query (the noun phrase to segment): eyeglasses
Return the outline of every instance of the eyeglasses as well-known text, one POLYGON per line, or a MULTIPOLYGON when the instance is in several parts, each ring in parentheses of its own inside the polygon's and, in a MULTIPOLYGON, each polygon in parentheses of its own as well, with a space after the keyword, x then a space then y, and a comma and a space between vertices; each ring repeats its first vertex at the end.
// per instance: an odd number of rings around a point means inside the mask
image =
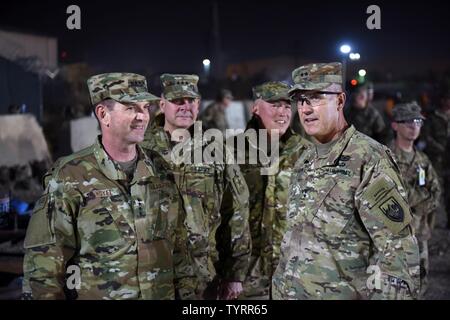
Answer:
POLYGON ((319 91, 311 94, 301 94, 297 95, 294 99, 294 102, 296 102, 297 106, 303 106, 305 102, 310 106, 314 107, 319 105, 323 102, 326 97, 327 94, 333 94, 338 95, 342 93, 342 92, 319 91))
POLYGON ((408 125, 409 126, 413 126, 422 127, 424 123, 425 122, 421 119, 410 119, 412 120, 398 121, 397 122, 397 123, 402 124, 408 125))

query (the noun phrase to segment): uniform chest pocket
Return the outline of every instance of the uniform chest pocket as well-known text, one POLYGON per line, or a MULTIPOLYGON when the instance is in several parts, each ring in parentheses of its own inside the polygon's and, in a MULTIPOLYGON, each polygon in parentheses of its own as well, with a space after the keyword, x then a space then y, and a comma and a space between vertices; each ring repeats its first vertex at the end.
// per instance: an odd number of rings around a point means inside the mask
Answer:
POLYGON ((191 192, 192 196, 196 196, 200 198, 204 198, 214 192, 214 185, 215 171, 214 167, 208 166, 191 166, 186 168, 184 172, 183 186, 186 191, 191 192))
POLYGON ((218 198, 217 194, 222 194, 223 190, 218 190, 215 183, 216 177, 215 167, 210 166, 191 166, 186 168, 180 189, 183 195, 184 200, 189 206, 186 211, 189 220, 191 218, 196 226, 202 228, 198 233, 207 233, 211 226, 220 216, 218 198))
POLYGON ((294 208, 297 211, 295 215, 300 217, 300 221, 304 221, 311 222, 315 217, 320 209, 326 206, 324 202, 332 189, 336 186, 337 182, 333 177, 327 176, 327 173, 320 169, 312 169, 306 170, 300 169, 294 173, 290 182, 292 185, 290 188, 289 197, 290 201, 289 205, 290 211, 294 208))
POLYGON ((77 228, 79 233, 80 245, 80 254, 95 254, 105 258, 116 255, 125 253, 127 249, 133 241, 134 233, 127 219, 131 214, 131 208, 126 198, 120 193, 118 189, 107 189, 103 190, 93 190, 85 195, 84 202, 77 219, 77 228))
POLYGON ((328 209, 328 205, 331 201, 326 197, 329 197, 331 190, 336 186, 337 182, 333 179, 328 179, 321 181, 317 181, 315 185, 311 188, 304 192, 311 192, 311 195, 306 195, 308 206, 308 215, 307 219, 310 221, 318 216, 319 220, 321 218, 324 212, 328 209))
POLYGON ((175 230, 179 212, 179 206, 181 205, 178 199, 176 199, 175 186, 167 182, 158 182, 147 188, 145 200, 142 204, 146 209, 138 212, 136 220, 136 230, 144 240, 152 240, 169 239, 175 230))
POLYGON ((339 235, 345 227, 352 219, 354 215, 354 199, 353 194, 355 189, 352 185, 352 178, 338 174, 323 181, 319 178, 315 187, 317 194, 317 203, 313 204, 313 210, 311 210, 313 217, 312 222, 316 228, 318 228, 328 235, 339 235))

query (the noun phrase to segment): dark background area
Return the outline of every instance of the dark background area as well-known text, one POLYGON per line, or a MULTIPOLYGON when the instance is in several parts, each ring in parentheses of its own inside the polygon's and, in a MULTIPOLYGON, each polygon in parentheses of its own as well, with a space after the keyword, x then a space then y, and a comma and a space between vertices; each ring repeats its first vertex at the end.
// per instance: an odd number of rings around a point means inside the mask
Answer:
MULTIPOLYGON (((351 1, 347 0, 314 2, 281 0, 277 1, 231 1, 218 1, 218 15, 219 44, 224 66, 230 63, 287 54, 312 61, 340 59, 339 45, 344 42, 351 44, 362 56, 361 63, 376 66, 377 71, 390 71, 403 75, 449 68, 450 41, 449 43, 450 27, 448 16, 449 6, 445 1, 351 1), (367 14, 366 9, 372 3, 381 7, 381 30, 368 30, 366 26, 367 14)), ((58 37, 61 63, 87 61, 98 72, 115 70, 142 71, 149 73, 174 72, 190 72, 201 73, 203 58, 213 56, 215 47, 214 27, 212 11, 213 1, 136 1, 132 2, 102 1, 5 1, 0 4, 0 26, 58 37), (67 30, 66 25, 66 7, 76 3, 81 9, 81 30, 67 30)), ((212 68, 216 64, 212 58, 212 68)))

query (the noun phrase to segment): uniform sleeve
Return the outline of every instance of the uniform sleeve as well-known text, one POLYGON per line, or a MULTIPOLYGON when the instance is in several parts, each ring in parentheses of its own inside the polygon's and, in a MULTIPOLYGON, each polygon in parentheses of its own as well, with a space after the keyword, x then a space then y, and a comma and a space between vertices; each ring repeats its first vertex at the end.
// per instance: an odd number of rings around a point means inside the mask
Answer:
POLYGON ((67 194, 64 190, 64 184, 56 179, 51 178, 49 181, 42 196, 36 204, 30 221, 28 227, 24 244, 25 251, 24 264, 23 299, 65 299, 64 289, 65 273, 66 264, 74 255, 76 244, 73 219, 77 206, 75 201, 69 198, 67 194))
POLYGON ((175 242, 173 255, 174 267, 174 280, 176 295, 176 299, 189 300, 197 299, 196 293, 196 289, 198 285, 198 279, 194 272, 192 257, 190 255, 187 244, 188 238, 187 233, 187 229, 185 225, 185 220, 186 214, 182 204, 181 194, 177 192, 176 196, 178 200, 175 208, 178 212, 177 226, 175 232, 175 242))
POLYGON ((411 223, 412 217, 406 200, 407 198, 403 183, 400 177, 398 167, 388 153, 386 157, 373 166, 364 171, 362 182, 356 192, 355 204, 362 222, 369 234, 371 242, 371 248, 369 254, 366 288, 368 292, 368 298, 375 299, 416 299, 419 291, 419 251, 417 241, 413 234, 411 223))
POLYGON ((431 229, 434 229, 436 209, 439 205, 442 190, 439 181, 437 174, 430 162, 427 174, 426 180, 429 184, 429 190, 430 198, 428 201, 428 207, 426 212, 429 213, 427 217, 428 222, 431 229))
POLYGON ((445 146, 446 142, 445 140, 439 141, 435 139, 435 135, 433 133, 436 129, 432 119, 428 119, 425 123, 422 134, 425 139, 427 145, 427 149, 432 150, 433 150, 433 153, 441 153, 445 152, 445 146))
POLYGON ((251 245, 251 239, 249 225, 249 191, 247 185, 238 165, 226 165, 225 176, 226 183, 224 195, 221 208, 222 219, 221 226, 218 231, 218 243, 217 247, 219 247, 221 264, 219 273, 222 278, 229 281, 235 281, 244 282, 249 264, 251 245))
POLYGON ((213 108, 214 110, 213 105, 210 105, 206 107, 204 111, 200 116, 200 120, 202 121, 202 125, 204 129, 208 129, 215 128, 217 127, 214 118, 214 113, 212 112, 213 108))

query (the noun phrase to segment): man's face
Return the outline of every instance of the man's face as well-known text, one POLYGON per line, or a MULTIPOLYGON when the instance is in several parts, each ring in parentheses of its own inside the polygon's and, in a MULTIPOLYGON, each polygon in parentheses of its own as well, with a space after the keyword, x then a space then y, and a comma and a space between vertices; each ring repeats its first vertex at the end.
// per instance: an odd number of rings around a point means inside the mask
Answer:
POLYGON ((397 132, 397 138, 399 138, 406 141, 413 142, 419 137, 421 129, 422 124, 423 126, 423 121, 418 119, 414 120, 400 123, 398 122, 393 122, 392 125, 393 130, 397 132))
POLYGON ((302 125, 308 135, 312 136, 322 143, 330 141, 338 128, 339 122, 339 118, 344 116, 342 111, 345 101, 345 93, 340 93, 336 94, 315 92, 305 92, 303 95, 307 100, 298 99, 297 106, 300 119, 302 125))
POLYGON ((368 100, 368 95, 367 90, 363 89, 362 89, 355 93, 354 100, 354 106, 359 109, 363 109, 366 108, 368 100))
POLYGON ((269 132, 269 135, 272 130, 278 130, 281 137, 287 130, 290 124, 291 114, 291 105, 289 101, 282 100, 273 102, 267 102, 259 98, 255 103, 253 110, 254 114, 259 116, 264 126, 269 132))
POLYGON ((195 98, 178 98, 180 99, 167 100, 165 99, 161 100, 160 107, 165 116, 165 127, 167 127, 171 130, 182 128, 188 128, 196 121, 199 110, 199 99, 195 98))
POLYGON ((109 127, 106 128, 112 135, 129 144, 139 143, 143 141, 145 132, 150 119, 149 112, 150 104, 147 102, 140 102, 132 104, 115 102, 113 107, 108 111, 110 115, 109 120, 109 127))

